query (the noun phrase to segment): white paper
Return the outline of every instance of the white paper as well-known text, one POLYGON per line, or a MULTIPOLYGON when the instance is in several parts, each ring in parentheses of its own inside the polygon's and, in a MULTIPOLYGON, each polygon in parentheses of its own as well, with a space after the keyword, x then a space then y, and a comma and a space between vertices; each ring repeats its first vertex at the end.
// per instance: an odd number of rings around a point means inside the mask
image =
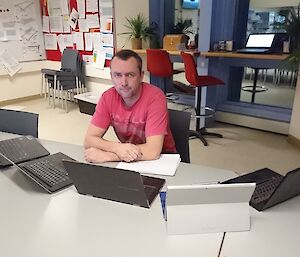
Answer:
POLYGON ((73 39, 71 34, 67 35, 61 34, 57 36, 57 39, 60 52, 63 52, 64 49, 68 47, 73 47, 73 39))
POLYGON ((103 49, 106 53, 106 59, 111 60, 114 54, 114 48, 112 47, 104 47, 103 49))
POLYGON ((43 16, 42 21, 42 26, 43 32, 49 33, 50 31, 49 27, 50 23, 49 16, 43 16))
POLYGON ((3 67, 11 77, 12 76, 15 74, 22 68, 19 62, 5 50, 1 52, 0 57, 0 61, 3 67))
POLYGON ((99 28, 100 26, 99 22, 99 18, 98 14, 88 14, 87 13, 86 18, 88 25, 89 28, 99 28))
POLYGON ((84 46, 83 33, 81 32, 76 32, 73 34, 73 38, 75 42, 74 42, 76 45, 76 49, 79 50, 84 50, 84 46))
POLYGON ((100 49, 102 48, 101 37, 101 33, 99 32, 94 32, 93 34, 92 32, 93 47, 95 49, 100 49))
POLYGON ((112 0, 101 0, 99 1, 100 11, 100 17, 102 16, 106 16, 113 17, 113 7, 112 0))
POLYGON ((78 19, 78 23, 79 31, 82 32, 89 32, 89 27, 86 19, 78 19))
POLYGON ((85 8, 86 10, 85 5, 85 0, 77 0, 77 8, 79 16, 79 18, 85 18, 85 12, 86 14, 85 8))
POLYGON ((63 34, 64 41, 67 47, 73 47, 73 39, 71 34, 65 34, 64 36, 63 34))
POLYGON ((64 33, 71 33, 71 28, 69 22, 69 17, 70 16, 66 15, 64 16, 63 17, 63 29, 64 33))
POLYGON ((84 63, 85 61, 85 64, 89 64, 87 65, 93 64, 93 55, 82 55, 82 59, 84 63))
POLYGON ((72 28, 75 29, 77 24, 78 16, 79 16, 77 11, 73 8, 69 18, 69 23, 72 28))
POLYGON ((117 168, 135 171, 142 173, 150 174, 155 175, 159 175, 174 176, 177 168, 180 162, 180 155, 178 154, 161 154, 160 158, 158 160, 144 161, 130 162, 132 163, 120 162, 117 166, 117 168))
POLYGON ((56 34, 44 34, 45 49, 48 50, 57 50, 57 38, 56 34))
POLYGON ((93 55, 94 57, 96 52, 96 60, 95 64, 96 68, 103 70, 104 68, 106 56, 106 52, 103 50, 97 50, 97 51, 93 53, 93 55))
POLYGON ((92 51, 93 49, 93 38, 92 33, 84 33, 85 41, 85 50, 88 51, 92 51))
POLYGON ((62 0, 47 0, 48 12, 49 16, 58 16, 62 15, 61 5, 60 2, 62 0))
POLYGON ((53 33, 63 33, 63 21, 62 16, 49 16, 50 22, 50 31, 53 33))
POLYGON ((101 42, 102 46, 107 47, 113 47, 113 34, 105 34, 101 33, 101 42))
POLYGON ((57 41, 60 52, 62 53, 63 51, 66 47, 63 37, 63 34, 61 34, 57 36, 57 41))
POLYGON ((61 2, 60 1, 61 13, 63 15, 69 15, 69 7, 68 0, 60 0, 61 2))
POLYGON ((91 12, 93 13, 98 12, 98 0, 86 0, 86 12, 91 12))
POLYGON ((0 28, 3 33, 3 40, 7 41, 16 40, 21 40, 20 32, 16 22, 14 21, 2 21, 4 22, 0 23, 0 28))

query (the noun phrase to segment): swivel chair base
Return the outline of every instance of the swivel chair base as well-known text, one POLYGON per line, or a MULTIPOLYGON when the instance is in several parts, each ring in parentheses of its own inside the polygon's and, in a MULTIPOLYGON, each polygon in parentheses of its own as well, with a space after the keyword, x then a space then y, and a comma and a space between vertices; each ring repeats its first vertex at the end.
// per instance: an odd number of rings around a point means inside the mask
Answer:
POLYGON ((207 140, 206 140, 204 136, 210 136, 219 138, 223 138, 223 136, 221 134, 209 132, 205 129, 207 128, 201 128, 201 129, 196 131, 194 130, 190 130, 189 133, 189 137, 192 138, 199 138, 202 142, 205 145, 203 146, 208 146, 207 140))

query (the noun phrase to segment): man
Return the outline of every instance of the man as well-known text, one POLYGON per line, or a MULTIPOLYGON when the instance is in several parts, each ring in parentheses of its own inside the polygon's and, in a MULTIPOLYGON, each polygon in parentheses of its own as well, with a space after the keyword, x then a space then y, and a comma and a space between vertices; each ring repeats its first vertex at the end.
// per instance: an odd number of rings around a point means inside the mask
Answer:
POLYGON ((149 160, 158 159, 162 151, 170 153, 176 152, 174 140, 169 127, 169 123, 166 99, 164 93, 158 88, 152 85, 142 82, 144 74, 142 70, 142 61, 139 55, 130 50, 121 50, 115 54, 111 61, 111 76, 114 86, 105 92, 104 92, 99 101, 87 131, 84 144, 85 148, 85 159, 90 162, 97 163, 112 161, 123 161, 130 162, 140 160, 149 160), (108 141, 102 138, 111 124, 113 127, 120 142, 108 141))

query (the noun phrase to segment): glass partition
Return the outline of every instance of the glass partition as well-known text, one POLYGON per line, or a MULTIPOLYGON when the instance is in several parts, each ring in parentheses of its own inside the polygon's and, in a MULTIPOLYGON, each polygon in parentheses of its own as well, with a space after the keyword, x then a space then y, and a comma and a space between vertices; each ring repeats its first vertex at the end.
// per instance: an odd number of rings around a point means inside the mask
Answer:
MULTIPOLYGON (((283 63, 282 68, 276 69, 260 69, 258 72, 257 87, 257 92, 255 95, 255 104, 261 104, 279 107, 292 108, 294 99, 298 70, 290 70, 286 69, 283 63)), ((284 25, 285 21, 285 17, 281 14, 287 10, 287 6, 275 7, 271 7, 269 2, 267 8, 260 7, 258 10, 253 8, 254 4, 250 5, 248 16, 247 32, 247 36, 252 33, 272 33, 270 32, 282 33, 287 32, 284 25)), ((245 102, 251 102, 252 93, 251 88, 253 84, 255 70, 250 67, 245 67, 243 80, 240 97, 240 101, 245 102)), ((282 44, 289 44, 286 42, 282 44)), ((289 48, 287 47, 285 51, 289 48)))

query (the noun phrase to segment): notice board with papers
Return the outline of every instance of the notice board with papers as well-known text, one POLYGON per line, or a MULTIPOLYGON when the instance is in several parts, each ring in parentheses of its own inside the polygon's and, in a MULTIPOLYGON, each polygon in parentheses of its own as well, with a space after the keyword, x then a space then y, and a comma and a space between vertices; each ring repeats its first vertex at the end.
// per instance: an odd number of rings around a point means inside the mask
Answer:
POLYGON ((40 0, 0 0, 0 56, 7 56, 15 58, 18 62, 42 60, 46 58, 44 44, 42 29, 41 17, 40 0))
POLYGON ((93 63, 96 59, 103 60, 103 61, 107 67, 114 53, 115 38, 113 25, 114 15, 114 0, 40 0, 42 7, 42 28, 44 36, 46 55, 48 60, 52 60, 59 61, 65 48, 77 49, 85 63, 93 63), (97 58, 100 56, 104 58, 97 58))

